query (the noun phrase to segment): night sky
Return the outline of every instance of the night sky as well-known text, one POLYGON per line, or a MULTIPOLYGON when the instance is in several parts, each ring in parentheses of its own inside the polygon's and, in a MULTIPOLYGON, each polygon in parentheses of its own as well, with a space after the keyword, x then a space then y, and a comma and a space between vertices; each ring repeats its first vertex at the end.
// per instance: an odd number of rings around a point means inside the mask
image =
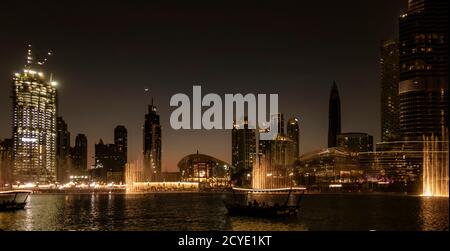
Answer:
POLYGON ((380 139, 380 89, 378 68, 381 39, 397 38, 398 16, 406 7, 406 0, 294 1, 209 1, 72 1, 2 1, 0 12, 0 138, 11 138, 11 75, 21 70, 25 62, 26 45, 31 42, 36 51, 44 53, 52 47, 55 56, 49 60, 48 68, 59 83, 59 114, 68 124, 73 146, 76 133, 87 134, 89 142, 89 159, 92 164, 95 143, 101 138, 107 143, 113 143, 113 130, 116 125, 124 125, 128 129, 129 159, 135 159, 142 153, 142 128, 149 99, 143 88, 150 88, 162 120, 163 170, 175 171, 177 162, 185 155, 198 151, 231 162, 231 130, 173 130, 168 123, 172 109, 169 105, 170 97, 177 93, 185 93, 192 97, 192 85, 202 85, 203 94, 213 92, 222 96, 226 93, 278 93, 280 110, 286 119, 294 115, 300 119, 300 152, 304 153, 325 147, 327 143, 328 99, 333 80, 337 82, 341 98, 342 132, 366 132, 372 134, 377 143, 380 139))

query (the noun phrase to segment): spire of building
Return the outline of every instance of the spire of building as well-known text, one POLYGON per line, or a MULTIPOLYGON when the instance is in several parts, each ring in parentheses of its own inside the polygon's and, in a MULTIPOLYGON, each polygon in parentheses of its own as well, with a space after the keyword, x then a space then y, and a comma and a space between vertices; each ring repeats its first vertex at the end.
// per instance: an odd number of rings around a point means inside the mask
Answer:
POLYGON ((28 70, 33 66, 43 66, 48 60, 48 56, 52 56, 53 55, 53 51, 49 49, 45 57, 39 58, 36 57, 38 56, 34 53, 33 52, 32 48, 32 44, 28 44, 27 51, 26 62, 25 69, 29 69, 28 70))
POLYGON ((25 68, 27 69, 30 68, 30 67, 33 63, 32 45, 30 44, 28 44, 27 57, 25 68))

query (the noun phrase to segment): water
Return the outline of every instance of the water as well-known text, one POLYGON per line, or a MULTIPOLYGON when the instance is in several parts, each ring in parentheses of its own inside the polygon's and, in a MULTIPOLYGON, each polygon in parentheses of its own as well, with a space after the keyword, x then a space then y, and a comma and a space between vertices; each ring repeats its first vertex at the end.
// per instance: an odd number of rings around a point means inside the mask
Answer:
POLYGON ((436 230, 448 230, 448 217, 449 203, 448 198, 438 197, 424 197, 385 195, 358 195, 354 194, 332 195, 305 195, 302 201, 299 216, 286 219, 262 219, 247 217, 231 217, 227 215, 222 200, 231 198, 230 194, 210 194, 186 193, 184 194, 145 194, 49 195, 32 195, 25 210, 14 212, 0 212, 0 229, 5 230, 284 230, 436 230))

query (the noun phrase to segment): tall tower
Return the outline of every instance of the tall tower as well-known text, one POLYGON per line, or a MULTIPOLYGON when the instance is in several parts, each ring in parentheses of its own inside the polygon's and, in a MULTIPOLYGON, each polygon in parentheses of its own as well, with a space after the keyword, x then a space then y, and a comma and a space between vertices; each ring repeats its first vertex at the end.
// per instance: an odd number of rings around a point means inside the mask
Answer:
MULTIPOLYGON (((32 51, 31 45, 28 46, 27 63, 21 73, 15 73, 13 78, 12 91, 13 110, 12 125, 14 160, 13 174, 15 181, 24 182, 33 182, 48 183, 56 181, 56 119, 57 113, 56 90, 56 83, 43 72, 42 69, 47 59, 36 61, 32 51)), ((49 51, 48 55, 52 55, 49 51)))
POLYGON ((423 135, 427 136, 431 134, 440 135, 442 127, 448 127, 448 27, 448 0, 409 0, 407 11, 400 16, 399 24, 400 66, 399 98, 400 118, 400 127, 402 136, 407 140, 421 140, 423 135))
POLYGON ((232 178, 237 180, 240 186, 250 185, 250 179, 249 174, 251 174, 253 166, 253 163, 256 159, 256 129, 250 129, 248 126, 248 120, 246 117, 243 121, 234 123, 232 131, 232 164, 236 169, 232 178))
POLYGON ((337 135, 341 133, 341 120, 340 99, 338 89, 336 82, 334 80, 330 95, 329 104, 329 117, 328 140, 328 147, 336 147, 337 145, 337 138, 336 140, 337 135))
POLYGON ((70 146, 70 134, 67 124, 62 117, 57 117, 57 121, 56 148, 57 172, 57 182, 67 182, 70 170, 69 160, 70 146))
POLYGON ((278 134, 282 136, 286 135, 285 134, 284 125, 284 118, 283 113, 279 112, 281 113, 279 113, 272 115, 277 117, 278 125, 278 134))
POLYGON ((382 141, 384 142, 396 139, 399 135, 399 97, 398 93, 399 73, 399 51, 398 42, 394 40, 386 40, 382 42, 380 63, 381 81, 381 131, 382 141))
POLYGON ((297 159, 299 155, 299 128, 298 119, 293 117, 288 120, 287 127, 287 137, 293 141, 294 147, 294 155, 295 159, 297 159))
POLYGON ((120 156, 120 160, 124 167, 127 162, 127 130, 124 126, 120 125, 114 129, 114 144, 115 144, 117 148, 118 154, 120 156))
POLYGON ((87 139, 86 135, 82 134, 78 134, 75 139, 75 146, 71 148, 71 154, 72 162, 74 170, 74 174, 79 175, 85 175, 87 172, 87 139))
POLYGON ((159 180, 161 173, 161 148, 162 150, 160 117, 157 113, 156 106, 153 105, 153 97, 150 105, 148 107, 148 112, 145 116, 145 120, 143 130, 143 142, 144 164, 144 179, 150 181, 155 181, 159 180))

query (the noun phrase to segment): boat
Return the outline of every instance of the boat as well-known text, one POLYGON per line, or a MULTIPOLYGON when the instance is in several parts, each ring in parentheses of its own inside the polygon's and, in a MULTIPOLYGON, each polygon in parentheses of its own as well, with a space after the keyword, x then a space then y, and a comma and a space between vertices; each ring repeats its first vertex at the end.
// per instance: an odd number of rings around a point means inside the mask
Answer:
POLYGON ((225 206, 227 209, 229 215, 235 215, 257 217, 264 217, 268 218, 279 217, 293 216, 297 215, 301 199, 306 191, 302 188, 291 188, 269 189, 255 189, 233 188, 233 195, 235 202, 231 203, 224 201, 225 206), (284 204, 280 205, 279 204, 271 205, 260 204, 255 201, 254 203, 249 202, 248 204, 244 204, 238 203, 236 201, 235 190, 241 191, 245 191, 253 193, 276 193, 289 191, 287 198, 284 204), (289 199, 291 195, 293 190, 303 190, 299 197, 295 205, 289 205, 289 199))
POLYGON ((27 202, 28 197, 32 192, 33 191, 25 190, 13 190, 9 191, 0 191, 0 211, 12 211, 17 210, 24 209, 25 206, 27 202))

